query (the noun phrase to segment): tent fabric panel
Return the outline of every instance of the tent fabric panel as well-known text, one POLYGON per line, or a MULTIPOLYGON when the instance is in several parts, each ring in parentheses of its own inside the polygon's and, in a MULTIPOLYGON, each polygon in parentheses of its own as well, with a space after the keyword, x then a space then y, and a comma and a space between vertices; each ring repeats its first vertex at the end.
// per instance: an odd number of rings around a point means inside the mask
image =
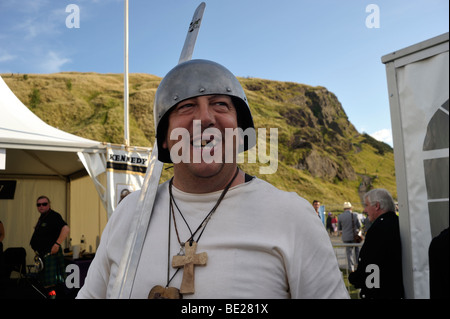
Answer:
POLYGON ((12 149, 6 149, 6 170, 0 170, 0 176, 15 175, 42 175, 59 176, 63 178, 79 171, 84 170, 84 166, 78 158, 77 153, 73 152, 57 152, 32 150, 12 149))
POLYGON ((95 252, 98 246, 100 238, 107 221, 107 214, 103 204, 97 193, 94 185, 89 175, 70 182, 70 218, 72 245, 80 245, 81 235, 85 236, 87 252, 95 252))

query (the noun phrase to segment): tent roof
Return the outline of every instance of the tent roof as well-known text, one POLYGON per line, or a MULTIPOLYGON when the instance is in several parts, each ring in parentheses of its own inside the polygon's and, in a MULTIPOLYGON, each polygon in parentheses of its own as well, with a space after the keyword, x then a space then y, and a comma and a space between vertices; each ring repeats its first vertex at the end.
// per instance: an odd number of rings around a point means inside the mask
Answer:
POLYGON ((0 148, 6 149, 6 170, 0 170, 0 176, 11 175, 51 175, 66 176, 84 170, 84 166, 78 159, 76 152, 104 152, 106 147, 103 143, 73 135, 48 125, 27 108, 15 95, 0 76, 0 148))

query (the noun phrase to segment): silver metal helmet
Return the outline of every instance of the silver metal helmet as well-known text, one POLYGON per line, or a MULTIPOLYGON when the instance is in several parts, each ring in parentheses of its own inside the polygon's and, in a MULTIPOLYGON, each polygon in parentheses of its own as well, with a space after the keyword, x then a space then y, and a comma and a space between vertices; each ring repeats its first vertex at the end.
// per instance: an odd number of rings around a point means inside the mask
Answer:
MULTIPOLYGON (((168 116, 172 108, 180 102, 187 99, 199 96, 216 94, 227 95, 231 97, 237 112, 238 124, 244 131, 248 128, 254 128, 254 124, 245 93, 237 78, 227 69, 218 63, 207 60, 189 60, 174 67, 162 80, 156 92, 154 102, 154 117, 158 147, 158 159, 163 162, 167 163, 171 163, 169 150, 163 148, 162 145, 166 137, 168 126, 168 116)), ((255 142, 246 140, 241 151, 244 151, 254 146, 255 142)))

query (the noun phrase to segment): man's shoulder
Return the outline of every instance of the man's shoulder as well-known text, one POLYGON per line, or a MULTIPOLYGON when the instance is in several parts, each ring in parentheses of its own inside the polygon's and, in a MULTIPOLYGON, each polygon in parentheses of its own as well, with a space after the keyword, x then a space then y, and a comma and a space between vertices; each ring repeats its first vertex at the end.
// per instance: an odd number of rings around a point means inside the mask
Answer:
MULTIPOLYGON (((245 197, 247 200, 255 202, 259 205, 265 205, 266 209, 270 207, 279 211, 296 211, 305 209, 309 209, 313 212, 314 210, 310 202, 297 193, 295 192, 283 190, 264 180, 263 180, 256 177, 244 187, 246 188, 241 195, 245 197)), ((317 216, 314 211, 315 218, 317 218, 317 216)))
POLYGON ((283 190, 264 180, 257 177, 255 177, 247 184, 250 186, 256 187, 260 191, 265 191, 276 192, 280 194, 297 194, 294 192, 290 192, 283 190))
POLYGON ((52 209, 51 208, 49 212, 50 214, 49 215, 57 216, 61 216, 61 214, 60 214, 56 211, 52 209))
POLYGON ((56 211, 55 211, 52 209, 50 209, 49 216, 50 218, 55 219, 63 219, 61 214, 56 211))
POLYGON ((353 215, 354 214, 349 211, 345 211, 338 216, 340 217, 338 217, 341 222, 346 222, 344 223, 350 222, 353 216, 353 215))
POLYGON ((350 215, 350 211, 345 211, 338 216, 341 218, 348 218, 352 215, 350 215))
MULTIPOLYGON (((305 199, 297 193, 292 191, 287 191, 279 188, 268 182, 257 177, 255 177, 253 181, 252 180, 253 185, 258 193, 269 194, 276 197, 280 198, 280 202, 282 198, 290 198, 293 200, 307 201, 305 199)), ((308 201, 307 204, 311 205, 308 201)))
POLYGON ((393 212, 386 212, 388 213, 381 214, 373 223, 371 227, 375 226, 374 229, 391 229, 398 230, 399 228, 399 219, 397 215, 393 212))

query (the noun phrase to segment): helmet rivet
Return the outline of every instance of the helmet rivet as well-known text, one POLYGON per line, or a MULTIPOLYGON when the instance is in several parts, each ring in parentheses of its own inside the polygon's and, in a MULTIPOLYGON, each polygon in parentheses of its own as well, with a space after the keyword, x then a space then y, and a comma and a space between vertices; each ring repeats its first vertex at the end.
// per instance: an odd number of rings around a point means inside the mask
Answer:
POLYGON ((200 87, 199 92, 201 92, 201 93, 205 91, 205 88, 201 88, 200 87))
POLYGON ((178 99, 178 96, 176 95, 174 95, 173 99, 176 100, 178 99))
POLYGON ((226 90, 227 92, 231 92, 232 91, 231 88, 227 87, 226 90))

